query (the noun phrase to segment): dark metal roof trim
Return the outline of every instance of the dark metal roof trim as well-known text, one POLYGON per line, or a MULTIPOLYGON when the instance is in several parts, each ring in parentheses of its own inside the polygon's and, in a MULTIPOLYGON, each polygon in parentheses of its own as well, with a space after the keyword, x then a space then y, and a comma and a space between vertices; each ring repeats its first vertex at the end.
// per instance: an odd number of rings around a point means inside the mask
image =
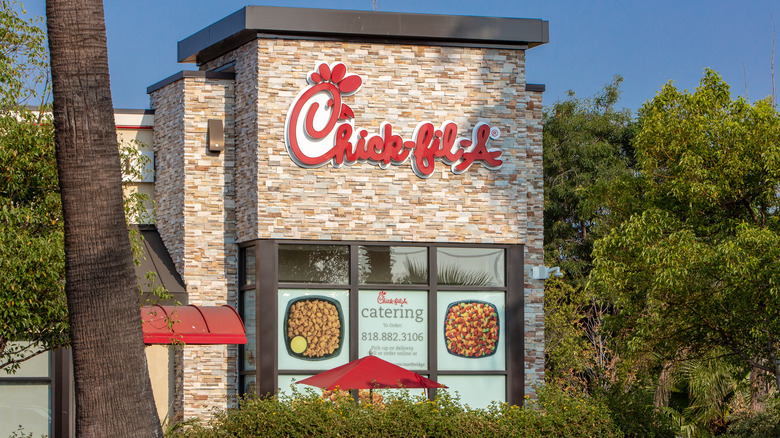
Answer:
POLYGON ((517 48, 537 46, 549 42, 549 22, 537 19, 437 15, 362 11, 256 6, 248 6, 178 42, 178 61, 202 64, 223 54, 255 38, 260 34, 343 40, 341 39, 396 42, 400 40, 420 44, 447 45, 464 45, 482 47, 500 46, 517 48))
POLYGON ((526 86, 525 91, 536 92, 545 92, 546 88, 546 84, 533 84, 527 83, 526 86))
POLYGON ((137 226, 143 238, 143 258, 138 266, 135 267, 139 285, 145 294, 151 293, 151 288, 159 286, 165 287, 174 297, 178 301, 182 303, 187 303, 187 299, 186 286, 177 271, 174 264, 156 227, 150 225, 146 226, 137 226), (156 273, 154 282, 149 284, 145 277, 148 272, 152 272, 156 273))
POLYGON ((115 108, 114 111, 115 114, 154 114, 154 110, 148 109, 131 109, 119 108, 115 108))
POLYGON ((235 73, 229 72, 221 72, 199 71, 185 70, 179 72, 152 85, 147 88, 147 94, 149 94, 179 80, 186 78, 196 78, 234 80, 235 78, 235 73))

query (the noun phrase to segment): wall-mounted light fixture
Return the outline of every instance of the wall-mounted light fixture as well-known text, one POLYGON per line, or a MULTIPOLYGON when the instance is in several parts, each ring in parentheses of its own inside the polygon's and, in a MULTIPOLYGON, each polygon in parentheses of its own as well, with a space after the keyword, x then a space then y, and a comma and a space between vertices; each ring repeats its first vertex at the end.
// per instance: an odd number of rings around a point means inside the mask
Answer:
POLYGON ((563 273, 561 272, 559 267, 554 267, 541 266, 537 267, 533 267, 531 275, 532 279, 539 280, 545 280, 549 278, 551 274, 555 277, 562 277, 563 273))
POLYGON ((218 119, 208 119, 208 126, 207 136, 208 150, 211 152, 220 152, 224 150, 224 128, 222 120, 218 119))

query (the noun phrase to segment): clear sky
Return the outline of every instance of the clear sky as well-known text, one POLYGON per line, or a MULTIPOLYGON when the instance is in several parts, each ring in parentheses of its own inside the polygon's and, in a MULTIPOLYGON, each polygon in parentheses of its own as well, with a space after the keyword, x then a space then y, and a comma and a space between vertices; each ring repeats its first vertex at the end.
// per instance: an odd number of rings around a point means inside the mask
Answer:
MULTIPOLYGON (((596 0, 592 1, 570 0, 378 0, 379 11, 455 15, 466 15, 544 19, 549 21, 550 43, 527 51, 527 82, 546 84, 545 105, 564 98, 570 89, 582 97, 592 96, 617 74, 624 76, 620 105, 635 111, 670 79, 680 88, 695 89, 706 67, 717 70, 731 86, 733 95, 746 95, 752 102, 772 94, 771 69, 774 31, 775 41, 776 86, 780 89, 780 0, 653 0, 596 0)), ((114 106, 118 108, 149 108, 146 87, 182 70, 196 69, 195 64, 176 64, 177 42, 247 5, 257 5, 360 10, 373 10, 373 0, 136 0, 104 0, 108 38, 109 59, 114 106)), ((23 2, 30 14, 45 15, 45 0, 28 0, 23 2)))

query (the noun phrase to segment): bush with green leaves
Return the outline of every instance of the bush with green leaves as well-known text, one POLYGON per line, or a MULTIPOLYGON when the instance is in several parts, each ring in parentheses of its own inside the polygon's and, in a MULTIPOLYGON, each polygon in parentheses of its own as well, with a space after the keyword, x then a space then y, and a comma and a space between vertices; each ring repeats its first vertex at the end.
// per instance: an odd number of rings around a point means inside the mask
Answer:
POLYGON ((269 436, 300 437, 316 436, 367 437, 484 437, 511 436, 535 438, 548 437, 624 437, 613 423, 604 407, 590 399, 574 397, 556 389, 541 389, 537 401, 528 400, 525 407, 496 403, 485 409, 471 409, 445 391, 439 391, 434 401, 406 392, 396 396, 387 396, 383 404, 356 404, 351 397, 343 397, 333 401, 324 400, 319 394, 311 390, 264 399, 250 398, 242 400, 240 408, 219 412, 208 425, 176 430, 170 437, 246 437, 269 436))
POLYGON ((780 395, 775 394, 773 398, 766 400, 765 406, 765 410, 761 412, 752 412, 729 418, 730 424, 727 433, 723 436, 737 438, 755 438, 776 437, 780 437, 780 395))

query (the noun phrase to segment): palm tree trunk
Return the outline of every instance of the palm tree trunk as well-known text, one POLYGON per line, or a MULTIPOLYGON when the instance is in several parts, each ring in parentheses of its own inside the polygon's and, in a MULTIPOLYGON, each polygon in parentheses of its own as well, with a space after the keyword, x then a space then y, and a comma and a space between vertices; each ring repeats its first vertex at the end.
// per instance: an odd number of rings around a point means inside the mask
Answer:
POLYGON ((76 435, 80 437, 116 437, 163 436, 157 416, 145 359, 136 282, 122 203, 121 176, 110 89, 103 7, 101 0, 47 0, 46 11, 53 83, 55 139, 65 227, 66 286, 72 343, 76 401, 76 435))

